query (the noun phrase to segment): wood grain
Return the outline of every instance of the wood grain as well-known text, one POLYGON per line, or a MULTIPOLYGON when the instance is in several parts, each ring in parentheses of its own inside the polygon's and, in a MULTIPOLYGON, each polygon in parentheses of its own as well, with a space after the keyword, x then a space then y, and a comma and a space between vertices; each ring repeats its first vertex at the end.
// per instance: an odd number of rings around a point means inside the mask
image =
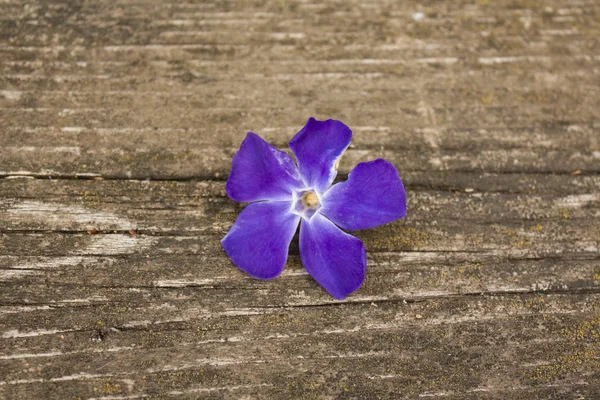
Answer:
POLYGON ((295 398, 592 399, 600 396, 600 83, 600 6, 593 0, 336 1, 82 1, 0 0, 0 397, 9 399, 258 398, 295 398), (253 280, 231 264, 218 243, 244 206, 227 199, 224 188, 232 157, 247 131, 253 131, 283 150, 308 117, 341 119, 353 129, 353 142, 341 161, 338 181, 345 180, 355 163, 382 157, 396 164, 408 191, 408 217, 371 230, 354 232, 366 245, 368 270, 364 286, 341 303, 328 296, 303 269, 295 237, 284 274, 272 281, 253 280))

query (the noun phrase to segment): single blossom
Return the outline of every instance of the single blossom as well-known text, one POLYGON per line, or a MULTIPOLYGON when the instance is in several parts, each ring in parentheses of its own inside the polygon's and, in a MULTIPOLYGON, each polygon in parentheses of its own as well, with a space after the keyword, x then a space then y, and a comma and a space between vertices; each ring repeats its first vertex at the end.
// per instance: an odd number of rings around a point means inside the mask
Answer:
POLYGON ((382 159, 357 164, 350 173, 346 181, 331 186, 337 174, 337 166, 343 153, 350 144, 352 132, 345 124, 336 120, 319 121, 311 117, 305 126, 294 136, 289 145, 296 159, 297 165, 290 155, 273 147, 256 134, 249 132, 233 158, 231 171, 226 184, 226 191, 231 200, 250 203, 240 214, 235 223, 221 242, 228 256, 241 269, 257 279, 273 279, 282 273, 287 259, 289 245, 300 223, 299 243, 301 259, 309 274, 335 298, 342 299, 360 287, 365 277, 366 263, 366 252, 361 240, 342 231, 372 228, 406 216, 406 196, 404 187, 396 169, 390 162, 382 159))

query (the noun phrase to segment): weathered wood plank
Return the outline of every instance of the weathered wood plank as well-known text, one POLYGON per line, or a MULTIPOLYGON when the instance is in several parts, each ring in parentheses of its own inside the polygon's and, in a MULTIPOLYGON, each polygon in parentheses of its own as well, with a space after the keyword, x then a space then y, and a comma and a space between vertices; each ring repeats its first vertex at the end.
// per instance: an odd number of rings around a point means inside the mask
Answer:
MULTIPOLYGON (((182 205, 186 198, 194 198, 207 197, 220 198, 225 196, 223 180, 211 180, 207 181, 198 179, 161 181, 127 179, 117 180, 86 176, 81 177, 67 176, 68 180, 58 180, 46 175, 41 175, 34 179, 34 175, 26 172, 22 172, 14 176, 0 179, 0 199, 36 198, 39 194, 41 199, 66 198, 80 199, 87 191, 93 196, 100 195, 107 200, 124 201, 134 199, 143 202, 149 201, 159 193, 171 192, 170 196, 165 194, 163 198, 179 199, 182 205)), ((432 190, 443 192, 452 192, 456 194, 495 192, 536 195, 559 195, 564 196, 594 193, 600 185, 600 177, 576 171, 568 175, 554 174, 527 174, 523 173, 505 174, 489 172, 471 172, 433 171, 426 174, 418 172, 402 172, 402 178, 409 191, 432 190)), ((341 181, 347 177, 341 172, 338 177, 341 181)))
POLYGON ((381 40, 387 34, 400 30, 414 36, 430 38, 434 37, 455 38, 459 34, 481 39, 480 29, 484 28, 506 34, 534 37, 542 35, 561 38, 567 36, 584 36, 590 32, 573 29, 569 15, 579 17, 579 26, 597 27, 597 21, 592 17, 598 5, 593 2, 576 4, 569 8, 560 3, 558 10, 553 9, 547 1, 545 9, 531 9, 529 4, 518 4, 511 2, 483 7, 476 7, 455 2, 450 5, 437 3, 419 5, 423 16, 415 21, 412 17, 416 8, 414 4, 403 6, 393 3, 372 3, 367 5, 359 2, 318 5, 314 4, 293 3, 288 6, 281 4, 238 4, 235 10, 194 5, 120 5, 107 7, 100 12, 97 7, 85 5, 76 8, 65 5, 61 7, 32 7, 27 11, 13 8, 14 18, 41 20, 44 24, 20 26, 22 41, 28 43, 51 42, 41 34, 47 31, 54 33, 61 42, 73 43, 73 29, 85 24, 90 30, 86 32, 77 31, 80 42, 105 43, 128 43, 155 38, 163 40, 176 39, 178 44, 187 39, 167 34, 164 28, 170 25, 178 29, 189 26, 206 27, 208 21, 212 30, 201 29, 196 35, 202 40, 214 41, 215 30, 229 28, 238 35, 223 36, 223 40, 244 42, 263 43, 275 40, 286 40, 285 36, 258 36, 264 31, 299 28, 287 39, 295 41, 327 41, 327 32, 341 37, 344 33, 356 41, 369 42, 381 40), (325 20, 341 21, 345 19, 356 20, 357 26, 365 28, 361 33, 339 24, 322 25, 325 20), (254 30, 234 31, 238 26, 256 26, 254 30), (170 17, 175 23, 160 21, 170 17), (321 35, 310 35, 312 31, 321 35))
MULTIPOLYGON (((568 55, 553 57, 513 55, 504 53, 495 57, 457 57, 458 52, 448 53, 446 57, 439 53, 445 47, 441 44, 424 44, 419 42, 386 46, 390 50, 376 59, 359 57, 324 59, 320 58, 284 59, 267 61, 249 54, 242 57, 234 57, 215 60, 196 56, 170 60, 162 57, 144 61, 143 70, 134 57, 135 51, 128 52, 130 59, 108 60, 104 57, 65 59, 44 58, 44 54, 34 57, 16 57, 24 51, 18 47, 0 47, 0 51, 7 56, 0 63, 5 74, 1 78, 15 90, 53 88, 57 89, 64 86, 51 83, 74 85, 79 81, 79 90, 89 90, 104 81, 113 79, 124 84, 119 89, 138 83, 162 85, 165 90, 168 83, 190 89, 193 84, 223 81, 225 76, 235 79, 245 76, 254 80, 261 78, 266 82, 270 76, 274 80, 282 80, 288 74, 288 80, 295 75, 340 77, 344 74, 385 74, 395 77, 420 75, 417 81, 405 80, 405 87, 444 88, 452 81, 475 90, 483 86, 502 88, 502 81, 523 83, 527 86, 556 87, 566 83, 568 79, 578 82, 592 81, 597 72, 593 67, 599 62, 599 56, 589 51, 581 55, 568 55), (535 66, 515 76, 514 70, 524 65, 535 66), (191 73, 185 76, 177 75, 183 70, 191 73), (84 76, 88 78, 87 86, 83 84, 84 76), (419 71, 429 72, 421 77, 419 71), (47 74, 49 68, 54 74, 47 74)), ((202 45, 186 45, 186 49, 202 48, 202 45)), ((156 53, 161 47, 151 47, 156 53)), ((175 51, 180 47, 171 46, 175 51)))
MULTIPOLYGON (((67 199, 74 202, 79 201, 86 204, 85 196, 100 197, 103 203, 126 202, 149 203, 158 199, 162 202, 166 201, 174 205, 187 205, 209 198, 220 199, 226 196, 224 189, 225 185, 222 180, 173 180, 169 181, 137 180, 107 180, 91 177, 83 177, 79 179, 58 180, 47 177, 36 179, 32 176, 23 175, 0 179, 0 199, 7 200, 31 199, 38 198, 42 201, 51 201, 67 199)), ((485 194, 502 193, 519 195, 549 197, 553 195, 560 197, 594 193, 600 186, 600 177, 576 172, 568 175, 548 174, 515 174, 451 172, 438 171, 425 174, 418 172, 406 172, 401 175, 409 193, 425 191, 451 192, 456 195, 477 196, 485 194)), ((338 181, 347 179, 344 174, 338 174, 338 181)))
POLYGON ((599 393, 600 200, 599 5, 593 0, 410 1, 241 1, 231 2, 154 0, 81 2, 0 0, 0 397, 12 399, 49 398, 428 398, 464 399, 597 398, 599 393), (331 298, 304 272, 295 238, 286 269, 280 278, 267 282, 250 279, 227 260, 219 242, 243 206, 226 199, 224 187, 232 156, 249 129, 282 149, 309 116, 341 119, 354 129, 353 144, 342 160, 339 179, 344 180, 355 163, 385 156, 397 166, 408 190, 409 214, 405 220, 357 234, 368 249, 368 272, 364 287, 341 303, 331 298))
MULTIPOLYGON (((47 230, 51 231, 124 230, 137 229, 150 233, 173 232, 221 232, 240 210, 241 205, 225 197, 225 182, 159 182, 129 181, 120 183, 112 181, 73 181, 68 185, 60 181, 13 179, 0 180, 1 193, 0 198, 0 230, 5 231, 47 230)), ((549 222, 556 225, 574 220, 584 229, 600 210, 600 193, 594 185, 598 183, 597 177, 590 177, 591 190, 581 193, 570 194, 563 189, 562 196, 542 193, 521 194, 476 192, 471 188, 457 192, 419 188, 408 192, 408 203, 412 214, 405 220, 411 225, 449 219, 448 226, 457 215, 472 224, 483 225, 487 224, 528 225, 549 222)), ((572 182, 586 182, 585 177, 573 176, 572 182)), ((531 185, 537 187, 538 177, 533 177, 531 185)), ((544 191, 543 179, 538 183, 544 191)), ((545 231, 541 226, 539 232, 545 231)))
MULTIPOLYGON (((598 145, 597 124, 566 121, 559 123, 551 123, 544 121, 532 121, 529 126, 501 123, 496 126, 491 125, 484 129, 471 126, 437 125, 430 123, 417 116, 416 110, 414 115, 405 117, 414 120, 414 126, 393 127, 383 123, 392 121, 379 120, 382 124, 370 126, 353 126, 354 131, 352 149, 365 149, 382 148, 404 150, 462 150, 469 148, 480 150, 537 149, 544 151, 555 150, 596 150, 598 145)), ((6 126, 0 142, 7 152, 51 152, 53 148, 57 152, 79 152, 92 150, 112 152, 143 151, 145 147, 157 147, 170 139, 169 151, 181 150, 185 145, 200 150, 203 146, 228 147, 238 146, 245 134, 244 130, 233 130, 229 125, 218 123, 211 128, 178 126, 164 127, 105 127, 87 128, 80 126, 50 126, 46 127, 6 126), (53 145, 49 147, 43 138, 51 138, 53 145)), ((264 117, 252 116, 253 122, 247 127, 278 147, 285 147, 287 143, 300 128, 296 126, 276 126, 290 118, 286 116, 282 121, 274 120, 270 127, 264 117)), ((29 112, 44 115, 47 111, 40 110, 29 112)), ((306 121, 298 120, 297 124, 301 126, 306 121)))
MULTIPOLYGON (((460 391, 465 379, 473 386, 494 392, 495 386, 484 385, 467 373, 455 374, 451 383, 430 369, 407 372, 416 356, 437 363, 436 358, 454 354, 455 366, 470 372, 469 361, 475 358, 489 365, 504 354, 523 354, 500 368, 492 368, 488 373, 513 379, 517 387, 537 387, 572 375, 585 378, 595 350, 572 345, 560 338, 555 343, 545 334, 543 341, 495 346, 503 352, 497 354, 466 341, 465 332, 473 322, 463 321, 450 332, 462 331, 460 343, 449 341, 444 350, 429 355, 425 348, 381 347, 374 352, 372 343, 421 343, 435 333, 419 330, 421 337, 407 339, 414 328, 395 317, 393 325, 361 318, 361 329, 349 315, 335 317, 347 319, 348 328, 334 320, 325 325, 317 318, 297 314, 298 310, 315 310, 329 319, 338 313, 330 298, 304 273, 294 249, 286 273, 275 282, 253 281, 225 262, 216 238, 180 237, 155 237, 99 234, 37 235, 12 233, 3 235, 1 248, 10 249, 10 255, 0 257, 3 284, 1 304, 3 335, 12 351, 1 356, 7 371, 23 371, 23 363, 44 373, 6 376, 4 386, 12 393, 99 393, 161 393, 165 380, 175 392, 234 394, 237 390, 268 396, 310 392, 302 374, 286 372, 273 376, 273 365, 283 371, 302 370, 335 360, 336 375, 353 380, 348 390, 357 393, 377 393, 373 381, 385 381, 390 392, 400 387, 421 394, 434 393, 437 387, 460 391), (236 326, 248 326, 247 318, 268 318, 277 333, 262 332, 264 338, 251 339, 261 351, 258 359, 237 355, 231 346, 240 337, 245 338, 238 351, 248 352, 248 333, 237 332, 232 340, 221 336, 236 326), (203 353, 201 362, 179 356, 166 367, 161 361, 174 343, 189 349, 185 354, 203 353), (374 363, 368 375, 357 374, 356 361, 374 363), (85 342, 100 337, 110 348, 93 350, 85 342), (291 364, 278 359, 293 350, 303 361, 291 364), (325 328, 327 339, 312 349, 313 336, 325 328), (31 248, 38 254, 45 254, 43 242, 54 256, 31 256, 31 248), (330 312, 312 308, 317 304, 335 308, 330 312), (565 354, 580 356, 576 367, 565 354), (215 381, 202 380, 207 368, 215 381), (322 326, 317 332, 310 327, 309 320, 322 326), (86 363, 91 350, 95 356, 94 364, 86 363), (280 306, 291 310, 282 318, 280 306), (46 337, 56 337, 50 349, 46 337), (367 347, 368 353, 348 351, 367 347), (367 345, 361 332, 369 330, 367 345), (271 365, 256 375, 261 364, 271 365), (152 315, 152 320, 139 319, 140 315, 152 315), (423 386, 423 375, 433 384, 423 386), (67 343, 71 340, 79 343, 77 349, 67 343), (547 360, 540 364, 537 351, 547 360)), ((538 260, 536 250, 521 254, 520 235, 565 229, 572 235, 575 227, 585 232, 587 218, 594 216, 598 201, 582 194, 566 198, 545 195, 543 182, 534 184, 534 193, 519 195, 489 193, 409 192, 416 226, 399 226, 363 237, 369 247, 369 276, 359 296, 348 301, 377 310, 395 299, 425 306, 428 312, 435 303, 463 301, 458 296, 473 293, 505 294, 529 292, 597 291, 598 252, 564 254, 566 239, 540 239, 559 253, 557 258, 538 260), (531 225, 531 229, 501 233, 510 238, 506 248, 492 250, 474 236, 465 243, 476 220, 531 225), (451 222, 440 222, 458 213, 471 225, 457 224, 455 239, 446 239, 448 253, 427 252, 430 234, 418 232, 429 219, 446 228, 451 222), (389 234, 400 229, 401 247, 418 253, 374 253, 378 245, 389 246, 389 234), (512 260, 507 258, 511 247, 517 250, 512 260), (513 212, 513 218, 496 215, 513 212), (553 225, 539 229, 540 222, 553 225), (572 211, 568 220, 562 213, 572 211)), ((235 206, 224 197, 223 182, 52 181, 34 180, 2 180, 5 225, 24 223, 23 229, 84 230, 103 222, 105 229, 128 229, 123 223, 144 221, 143 214, 128 215, 133 206, 150 218, 160 217, 155 212, 168 209, 171 222, 156 220, 157 233, 165 234, 173 223, 204 227, 210 223, 172 219, 179 210, 192 210, 195 215, 211 216, 211 212, 197 212, 211 203, 220 213, 230 207, 231 216, 211 234, 222 234, 235 215, 235 206)), ((474 331, 472 341, 484 340, 488 347, 495 333, 522 325, 514 320, 503 322, 499 316, 485 315, 488 321, 474 331)), ((581 317, 575 317, 563 307, 554 310, 572 320, 560 319, 556 327, 585 325, 589 306, 574 306, 581 317)), ((549 300, 545 297, 516 298, 515 310, 524 309, 527 316, 549 300)), ((572 190, 580 190, 580 183, 595 177, 571 176, 572 190)), ((410 319, 425 312, 418 308, 404 317, 410 319)), ((319 380, 321 390, 330 387, 329 380, 319 380)), ((447 327, 449 322, 437 319, 433 325, 447 327)), ((497 247, 502 238, 484 239, 497 247)), ((531 316, 523 326, 531 327, 531 316)), ((597 244, 597 236, 587 238, 597 244)), ((512 331, 517 338, 525 334, 512 331)))
MULTIPOLYGON (((511 217, 511 212, 503 211, 504 218, 497 218, 493 209, 489 212, 478 204, 476 212, 471 213, 456 199, 457 211, 451 217, 444 217, 431 210, 421 216, 390 224, 375 230, 357 232, 358 236, 364 239, 371 250, 467 251, 472 250, 493 251, 509 251, 515 254, 546 256, 563 253, 568 254, 582 253, 594 255, 598 252, 598 233, 597 220, 593 217, 597 212, 597 200, 589 203, 584 195, 586 201, 573 203, 580 205, 570 209, 571 202, 559 203, 556 214, 537 211, 524 212, 529 221, 511 217), (465 216, 459 220, 453 218, 458 214, 465 216), (592 207, 580 207, 588 203, 592 207)), ((135 210, 120 215, 109 211, 91 211, 84 206, 65 206, 27 201, 7 210, 2 218, 7 221, 6 232, 36 230, 43 232, 58 230, 69 234, 50 233, 56 240, 65 241, 64 248, 70 248, 76 243, 87 246, 89 250, 78 249, 79 254, 102 254, 113 246, 118 246, 120 241, 136 253, 139 245, 141 249, 163 242, 166 252, 187 252, 199 245, 203 247, 209 245, 219 248, 218 241, 232 224, 238 209, 227 200, 224 208, 218 208, 218 202, 213 202, 203 210, 135 210), (103 231, 109 233, 114 230, 122 235, 87 235, 85 231, 103 231), (128 236, 130 229, 138 230, 144 236, 133 238, 128 236), (175 242, 182 242, 174 249, 168 249, 175 242)), ((12 235, 4 235, 2 239, 9 248, 4 250, 0 249, 1 254, 29 254, 28 245, 19 245, 19 240, 26 240, 41 246, 45 240, 42 236, 24 234, 23 239, 17 239, 12 235)), ((40 254, 65 254, 60 246, 47 248, 40 247, 40 254)))
MULTIPOLYGON (((173 109, 185 108, 192 105, 206 112, 231 111, 246 108, 248 112, 263 110, 274 112, 291 108, 298 105, 298 100, 310 100, 309 96, 303 96, 299 99, 287 95, 296 88, 287 88, 283 93, 280 83, 276 79, 245 75, 233 77, 223 76, 222 81, 202 85, 202 94, 194 91, 200 84, 189 86, 177 85, 181 80, 180 76, 157 81, 156 77, 149 83, 119 79, 96 79, 84 75, 78 79, 73 78, 62 84, 60 90, 49 88, 49 81, 19 77, 21 90, 10 90, 9 84, 0 101, 0 108, 20 107, 26 98, 33 98, 37 108, 105 108, 109 105, 115 108, 121 108, 133 103, 145 108, 156 108, 167 101, 173 109), (271 95, 265 100, 263 95, 251 92, 255 84, 262 84, 271 95), (223 96, 223 89, 227 84, 239 80, 234 94, 223 96), (82 84, 88 85, 87 90, 79 90, 82 84), (39 92, 35 86, 46 87, 39 92), (139 94, 144 94, 143 100, 139 98, 139 94), (27 83, 35 88, 29 89, 27 83), (284 99, 279 101, 280 93, 284 99)), ((504 88, 489 87, 484 89, 458 88, 446 88, 438 86, 434 89, 423 89, 424 82, 419 82, 417 87, 405 84, 406 77, 389 74, 363 73, 332 73, 331 75, 297 74, 280 75, 307 95, 324 88, 321 81, 336 78, 334 84, 328 84, 328 94, 321 95, 311 106, 317 108, 347 109, 355 107, 362 101, 367 101, 369 105, 364 112, 378 116, 386 113, 385 101, 394 101, 394 108, 410 112, 427 101, 426 105, 439 113, 440 125, 447 121, 454 121, 457 117, 451 118, 456 109, 456 97, 461 98, 461 108, 501 112, 519 102, 529 103, 532 114, 535 110, 542 116, 545 109, 562 110, 584 93, 561 88, 535 87, 508 91, 504 88), (300 89, 300 81, 303 77, 314 78, 314 84, 300 89), (359 95, 356 88, 365 85, 370 87, 369 93, 359 95), (340 92, 356 95, 352 97, 339 98, 340 92)), ((578 98, 577 109, 583 112, 579 119, 587 115, 596 116, 598 110, 592 110, 593 97, 578 98)), ((600 91, 592 87, 585 90, 588 95, 598 95, 600 91)), ((520 119, 537 116, 525 114, 520 119)), ((458 82, 448 82, 454 86, 458 82)))
MULTIPOLYGON (((188 179, 192 178, 207 179, 221 179, 227 176, 236 148, 204 147, 200 149, 191 149, 171 150, 157 144, 155 148, 126 151, 122 149, 94 149, 84 150, 79 148, 59 147, 49 147, 29 152, 27 148, 13 147, 3 149, 0 176, 25 175, 53 177, 100 176, 121 179, 188 179), (44 160, 37 157, 37 153, 44 154, 44 160)), ((447 150, 412 152, 403 152, 391 150, 368 150, 348 149, 340 163, 340 172, 347 174, 358 163, 380 158, 384 158, 397 165, 401 171, 419 172, 438 171, 473 172, 494 171, 502 173, 552 173, 567 174, 579 171, 588 174, 597 174, 600 170, 600 151, 565 151, 555 150, 547 151, 518 149, 498 150, 451 151, 447 150)))
MULTIPOLYGON (((414 395, 438 392, 465 393, 464 387, 495 392, 497 378, 510 382, 502 387, 514 387, 514 396, 528 396, 518 390, 523 387, 535 388, 577 377, 592 381, 598 373, 592 368, 597 352, 586 312, 594 308, 595 296, 520 296, 507 298, 450 299, 419 303, 379 303, 329 308, 301 308, 260 311, 254 315, 214 317, 163 326, 155 324, 126 328, 101 319, 94 328, 71 332, 39 332, 7 340, 13 342, 21 342, 28 351, 43 341, 45 350, 50 342, 53 351, 1 359, 8 372, 1 388, 23 393, 42 393, 53 388, 58 394, 72 393, 69 387, 88 395, 106 388, 121 394, 160 393, 165 390, 183 391, 214 387, 256 386, 259 393, 281 396, 347 393, 357 395, 376 392, 383 382, 388 393, 401 389, 414 395), (445 364, 449 356, 455 366, 450 376, 444 368, 422 368, 414 365, 416 358, 431 365, 445 364), (33 376, 22 369, 25 365, 39 371, 33 376), (185 351, 173 356, 174 346, 184 346, 185 351), (450 311, 463 317, 446 319, 450 311), (487 368, 473 369, 473 361, 487 368), (490 318, 488 323, 481 324, 483 318, 490 318), (240 330, 248 332, 240 338, 240 330)), ((113 313, 106 310, 96 314, 101 318, 113 313)))
MULTIPOLYGON (((4 209, 0 221, 3 230, 0 266, 5 287, 3 297, 5 304, 38 304, 61 288, 62 303, 86 298, 91 289, 99 300, 111 298, 111 302, 132 302, 130 295, 146 288, 191 288, 225 290, 221 294, 213 293, 208 301, 214 305, 221 301, 226 304, 234 288, 258 289, 262 296, 250 290, 244 304, 279 302, 289 305, 289 297, 303 304, 308 299, 328 299, 302 269, 298 255, 297 242, 293 242, 289 268, 274 290, 264 291, 265 283, 248 279, 224 259, 219 241, 233 222, 240 207, 224 197, 224 184, 220 182, 147 182, 4 180, 2 185, 6 197, 0 201, 4 209), (75 289, 83 281, 85 289, 75 289), (30 231, 48 232, 33 235, 30 231)), ((357 232, 369 250, 370 277, 360 293, 362 297, 378 299, 436 294, 485 293, 560 290, 596 290, 600 234, 595 220, 600 202, 597 192, 562 196, 538 194, 520 195, 501 193, 455 193, 421 190, 409 193, 409 218, 371 231, 357 232)), ((573 176, 573 181, 584 177, 573 176)))

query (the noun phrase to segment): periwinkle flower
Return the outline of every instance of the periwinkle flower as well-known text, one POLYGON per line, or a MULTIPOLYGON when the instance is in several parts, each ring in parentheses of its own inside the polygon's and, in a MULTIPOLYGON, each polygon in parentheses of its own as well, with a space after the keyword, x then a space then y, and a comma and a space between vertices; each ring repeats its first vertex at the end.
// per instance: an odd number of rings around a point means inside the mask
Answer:
POLYGON ((228 256, 241 269, 257 279, 273 279, 282 273, 287 259, 289 245, 300 223, 299 245, 302 263, 313 278, 335 298, 342 299, 360 287, 365 277, 366 263, 366 252, 361 240, 342 231, 372 228, 404 217, 406 213, 406 194, 398 172, 392 164, 382 159, 357 164, 350 173, 346 181, 331 186, 337 174, 337 165, 343 153, 350 144, 352 132, 345 124, 336 120, 319 121, 311 117, 305 126, 294 137, 289 144, 298 164, 286 153, 275 148, 254 133, 249 132, 233 158, 232 169, 226 184, 227 195, 234 201, 251 203, 240 213, 235 223, 221 242, 228 256))

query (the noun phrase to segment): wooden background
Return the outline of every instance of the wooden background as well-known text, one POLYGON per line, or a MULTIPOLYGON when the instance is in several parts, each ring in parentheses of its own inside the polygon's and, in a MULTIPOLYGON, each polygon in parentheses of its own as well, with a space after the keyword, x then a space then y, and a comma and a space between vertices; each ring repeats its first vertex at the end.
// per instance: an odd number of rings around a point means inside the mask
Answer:
POLYGON ((0 397, 5 399, 270 398, 599 399, 600 385, 600 3, 596 0, 427 0, 229 1, 151 0, 39 1, 0 0, 0 397), (295 241, 283 276, 266 282, 251 279, 228 261, 219 243, 242 208, 225 196, 224 185, 233 155, 248 130, 283 148, 309 117, 341 119, 354 130, 353 144, 341 161, 341 180, 357 162, 383 157, 395 163, 408 188, 408 218, 358 234, 369 252, 365 286, 341 303, 331 298, 303 271, 295 241))

